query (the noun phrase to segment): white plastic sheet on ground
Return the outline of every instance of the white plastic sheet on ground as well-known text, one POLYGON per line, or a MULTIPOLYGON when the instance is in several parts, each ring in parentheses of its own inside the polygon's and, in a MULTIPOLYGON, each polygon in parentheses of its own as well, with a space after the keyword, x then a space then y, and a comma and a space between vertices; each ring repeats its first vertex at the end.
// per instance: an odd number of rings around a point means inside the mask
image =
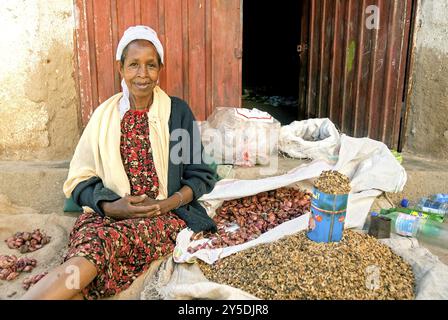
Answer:
MULTIPOLYGON (((317 161, 297 167, 284 175, 255 180, 223 180, 217 183, 213 191, 200 199, 212 216, 215 209, 225 200, 236 199, 287 186, 310 184, 310 179, 318 177, 323 170, 335 169, 349 176, 351 180, 352 192, 349 196, 345 228, 361 228, 364 224, 366 218, 375 198, 383 192, 397 192, 402 190, 406 182, 407 177, 404 168, 399 164, 386 145, 380 142, 366 138, 354 138, 343 135, 341 139, 341 145, 338 162, 333 166, 324 161, 317 161)), ((217 249, 203 249, 191 254, 187 251, 189 247, 194 247, 205 240, 189 241, 193 232, 189 229, 183 229, 177 237, 177 244, 173 254, 176 263, 191 262, 198 258, 210 264, 224 257, 259 244, 274 241, 286 235, 292 234, 306 229, 308 225, 308 214, 273 228, 256 239, 240 245, 217 249)))

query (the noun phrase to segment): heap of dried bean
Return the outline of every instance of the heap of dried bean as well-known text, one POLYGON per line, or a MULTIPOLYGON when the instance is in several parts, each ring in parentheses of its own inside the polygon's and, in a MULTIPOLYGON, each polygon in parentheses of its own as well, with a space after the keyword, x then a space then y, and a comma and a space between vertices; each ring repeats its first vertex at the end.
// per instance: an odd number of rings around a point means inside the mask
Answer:
POLYGON ((347 194, 351 191, 350 181, 348 177, 338 172, 339 171, 330 170, 328 171, 323 171, 314 183, 315 187, 322 192, 329 194, 347 194))
POLYGON ((33 285, 39 281, 46 275, 48 274, 48 272, 44 272, 36 275, 27 277, 23 280, 22 287, 26 290, 27 290, 33 285))
POLYGON ((203 262, 199 262, 200 268, 209 280, 241 289, 263 299, 381 299, 414 299, 414 277, 411 266, 389 248, 370 236, 352 231, 346 230, 341 242, 325 243, 317 243, 308 239, 304 231, 272 243, 260 245, 240 252, 218 261, 213 265, 209 265, 203 262))
POLYGON ((13 280, 19 276, 21 272, 31 272, 37 263, 36 259, 28 258, 24 257, 19 259, 13 255, 0 255, 0 280, 6 280, 8 281, 13 280))
POLYGON ((208 248, 219 248, 241 244, 256 238, 265 232, 284 222, 294 219, 309 211, 311 194, 305 191, 291 188, 280 188, 267 192, 263 192, 256 195, 224 202, 216 211, 216 215, 213 219, 217 224, 218 232, 214 234, 208 233, 200 233, 193 236, 193 240, 197 240, 203 238, 208 238, 212 240, 193 248, 189 248, 189 252, 192 253, 198 250, 208 248), (234 226, 238 229, 229 231, 230 226, 234 226))
POLYGON ((11 237, 5 240, 5 241, 10 249, 18 249, 22 253, 32 252, 41 248, 45 245, 51 241, 51 237, 42 232, 38 228, 32 232, 17 232, 11 237))

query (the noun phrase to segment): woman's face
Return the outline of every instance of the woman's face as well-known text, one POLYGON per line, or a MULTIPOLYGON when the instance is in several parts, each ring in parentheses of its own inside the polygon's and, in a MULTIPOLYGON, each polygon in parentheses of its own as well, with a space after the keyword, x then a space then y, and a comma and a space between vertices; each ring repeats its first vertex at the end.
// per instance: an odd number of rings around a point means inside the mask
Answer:
POLYGON ((126 56, 123 65, 120 61, 120 73, 127 85, 131 94, 136 98, 142 99, 151 96, 159 78, 161 68, 157 51, 153 44, 145 40, 140 40, 132 42, 128 46, 126 56))

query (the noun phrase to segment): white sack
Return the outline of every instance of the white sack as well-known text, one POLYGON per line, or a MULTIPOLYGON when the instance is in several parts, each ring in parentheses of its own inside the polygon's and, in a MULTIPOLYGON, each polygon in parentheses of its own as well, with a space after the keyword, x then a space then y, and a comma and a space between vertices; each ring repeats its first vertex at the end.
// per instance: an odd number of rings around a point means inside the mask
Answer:
POLYGON ((242 166, 254 166, 257 164, 268 165, 271 155, 277 153, 278 147, 278 137, 281 124, 268 113, 256 109, 217 107, 207 120, 200 123, 201 137, 205 152, 212 156, 217 164, 232 164, 242 166))
POLYGON ((309 158, 315 160, 325 160, 332 163, 336 162, 340 143, 340 135, 336 127, 328 118, 324 118, 320 119, 311 119, 300 121, 295 121, 288 125, 281 127, 279 139, 279 150, 294 158, 309 158))

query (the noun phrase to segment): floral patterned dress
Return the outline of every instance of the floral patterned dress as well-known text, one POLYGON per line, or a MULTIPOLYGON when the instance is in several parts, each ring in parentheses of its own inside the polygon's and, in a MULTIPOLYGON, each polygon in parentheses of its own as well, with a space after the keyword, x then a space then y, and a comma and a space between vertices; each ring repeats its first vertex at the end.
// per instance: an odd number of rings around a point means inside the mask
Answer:
MULTIPOLYGON (((147 270, 151 262, 172 252, 175 246, 175 242, 178 232, 186 226, 185 222, 171 212, 158 217, 138 219, 131 219, 116 221, 108 217, 102 217, 95 213, 84 213, 78 218, 70 235, 69 249, 64 257, 64 261, 76 256, 84 257, 96 265, 98 275, 82 292, 86 299, 96 299, 115 295, 129 287, 136 278, 147 270)), ((120 149, 123 162, 130 183, 132 196, 145 194, 152 198, 157 198, 159 185, 158 179, 154 165, 149 137, 149 128, 147 112, 143 111, 129 110, 124 116, 121 122, 121 140, 120 149)))

